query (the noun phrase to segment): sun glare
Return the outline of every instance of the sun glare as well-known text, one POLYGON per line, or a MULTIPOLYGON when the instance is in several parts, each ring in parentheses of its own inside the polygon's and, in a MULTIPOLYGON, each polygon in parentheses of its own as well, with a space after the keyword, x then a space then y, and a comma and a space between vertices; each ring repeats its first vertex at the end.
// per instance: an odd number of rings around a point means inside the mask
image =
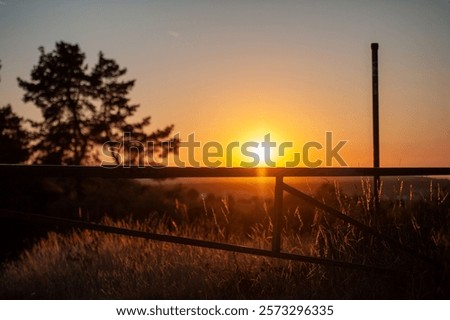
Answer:
POLYGON ((273 148, 268 148, 264 146, 263 141, 265 140, 257 139, 252 139, 254 140, 249 140, 243 143, 251 142, 253 144, 242 150, 245 154, 241 154, 241 165, 247 163, 252 164, 257 162, 256 167, 266 167, 270 166, 271 162, 274 162, 274 158, 273 156, 274 152, 273 148))
POLYGON ((280 153, 279 147, 282 143, 287 141, 286 139, 282 139, 278 133, 270 129, 265 130, 260 128, 248 132, 242 135, 244 137, 240 139, 241 150, 240 154, 234 157, 235 161, 235 165, 242 167, 250 166, 253 167, 273 167, 284 166, 289 156, 289 152, 285 152, 283 156, 280 153))

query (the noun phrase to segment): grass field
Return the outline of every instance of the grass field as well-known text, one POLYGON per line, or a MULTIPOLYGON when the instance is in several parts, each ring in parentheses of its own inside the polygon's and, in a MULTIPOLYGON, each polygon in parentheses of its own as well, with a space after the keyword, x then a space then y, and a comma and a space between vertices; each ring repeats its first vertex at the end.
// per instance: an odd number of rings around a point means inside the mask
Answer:
MULTIPOLYGON (((391 268, 402 272, 379 273, 302 263, 153 241, 90 231, 75 230, 59 234, 52 232, 22 253, 19 259, 3 264, 0 279, 0 298, 7 299, 202 299, 427 299, 450 298, 449 260, 450 256, 449 205, 448 191, 440 185, 429 181, 429 190, 419 195, 401 181, 392 187, 401 197, 381 200, 381 216, 374 216, 371 206, 372 193, 369 181, 361 180, 361 189, 365 191, 359 195, 351 196, 343 192, 337 182, 319 187, 315 195, 328 204, 439 262, 436 267, 400 251, 323 212, 286 197, 283 225, 282 250, 287 252, 391 268)), ((154 213, 144 220, 103 218, 102 223, 107 225, 269 249, 272 241, 272 204, 270 199, 255 198, 242 202, 232 202, 226 197, 200 196, 196 203, 202 213, 193 218, 189 211, 196 204, 175 200, 175 215, 154 213)))

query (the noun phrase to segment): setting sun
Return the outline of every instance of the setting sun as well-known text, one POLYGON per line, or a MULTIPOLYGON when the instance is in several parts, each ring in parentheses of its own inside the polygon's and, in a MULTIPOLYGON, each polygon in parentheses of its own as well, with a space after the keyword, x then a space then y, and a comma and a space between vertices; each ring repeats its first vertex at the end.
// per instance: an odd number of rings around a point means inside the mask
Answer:
POLYGON ((253 166, 260 167, 273 166, 273 162, 275 165, 274 152, 273 148, 267 147, 264 144, 263 140, 255 139, 244 142, 242 151, 243 153, 240 157, 240 165, 244 167, 247 166, 253 166))
POLYGON ((243 130, 237 130, 236 135, 236 141, 239 141, 240 147, 239 152, 233 153, 233 166, 256 167, 266 167, 283 166, 292 154, 292 148, 284 148, 282 155, 280 152, 280 145, 285 144, 289 144, 294 145, 291 138, 290 140, 283 137, 273 125, 262 125, 253 129, 248 128, 245 132, 239 132, 243 130))

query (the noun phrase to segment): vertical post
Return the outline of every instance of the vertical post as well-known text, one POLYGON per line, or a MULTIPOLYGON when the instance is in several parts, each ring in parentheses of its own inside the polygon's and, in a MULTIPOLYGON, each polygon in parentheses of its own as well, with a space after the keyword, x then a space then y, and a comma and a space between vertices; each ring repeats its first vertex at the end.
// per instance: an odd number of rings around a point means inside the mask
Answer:
POLYGON ((283 198, 283 176, 276 176, 275 188, 274 199, 274 213, 273 224, 272 247, 272 251, 279 254, 281 246, 281 228, 282 220, 283 198))
MULTIPOLYGON (((378 75, 378 50, 379 46, 378 43, 371 43, 372 57, 372 89, 373 123, 373 164, 374 168, 380 168, 379 131, 379 98, 378 75)), ((379 175, 374 175, 374 204, 375 212, 379 212, 379 199, 380 177, 379 175)))

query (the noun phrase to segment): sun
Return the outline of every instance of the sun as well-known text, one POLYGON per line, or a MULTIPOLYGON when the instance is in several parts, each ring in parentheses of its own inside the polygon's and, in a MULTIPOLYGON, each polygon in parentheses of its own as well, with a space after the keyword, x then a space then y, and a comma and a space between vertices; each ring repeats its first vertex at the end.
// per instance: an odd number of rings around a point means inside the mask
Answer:
POLYGON ((235 164, 241 167, 276 167, 280 165, 279 148, 280 144, 284 141, 280 137, 280 135, 272 130, 264 130, 262 127, 251 131, 246 132, 240 140, 240 154, 235 158, 236 160, 235 164))
POLYGON ((267 148, 263 147, 262 143, 260 142, 258 146, 259 147, 254 148, 254 152, 257 154, 260 161, 260 164, 257 166, 267 166, 266 161, 266 157, 268 161, 272 161, 273 157, 272 156, 274 152, 273 152, 272 148, 267 148), (266 153, 266 148, 267 150, 267 156, 266 153))
MULTIPOLYGON (((277 165, 273 158, 274 153, 273 146, 263 140, 259 139, 250 139, 242 143, 241 147, 240 162, 239 166, 244 167, 272 167, 277 165)), ((275 143, 272 144, 275 145, 275 143)))
POLYGON ((224 149, 225 157, 231 161, 227 162, 227 166, 250 168, 259 167, 263 168, 278 167, 286 167, 293 164, 294 155, 297 145, 294 141, 290 132, 280 126, 266 122, 261 122, 255 123, 247 122, 246 126, 242 124, 226 133, 224 149), (234 148, 227 148, 232 144, 234 148))

